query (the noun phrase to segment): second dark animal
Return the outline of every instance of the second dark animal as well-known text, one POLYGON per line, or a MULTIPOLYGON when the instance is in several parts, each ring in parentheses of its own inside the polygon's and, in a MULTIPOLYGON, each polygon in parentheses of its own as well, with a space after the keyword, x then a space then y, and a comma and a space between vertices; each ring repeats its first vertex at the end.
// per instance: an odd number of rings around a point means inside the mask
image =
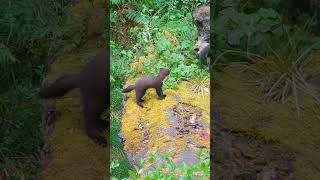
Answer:
POLYGON ((159 72, 158 76, 154 77, 146 77, 137 81, 135 84, 136 85, 131 85, 124 89, 123 90, 122 92, 125 93, 135 90, 136 96, 136 103, 141 107, 143 107, 142 101, 143 102, 142 98, 145 94, 146 92, 149 88, 153 88, 156 89, 157 94, 161 100, 165 98, 167 96, 163 94, 162 87, 164 79, 169 75, 169 70, 164 68, 160 68, 160 72, 159 72))
POLYGON ((209 58, 210 50, 210 8, 208 5, 204 5, 198 7, 193 10, 192 15, 193 21, 197 28, 198 32, 198 40, 194 46, 194 49, 196 53, 199 60, 204 64, 208 65, 210 61, 210 56, 209 58))

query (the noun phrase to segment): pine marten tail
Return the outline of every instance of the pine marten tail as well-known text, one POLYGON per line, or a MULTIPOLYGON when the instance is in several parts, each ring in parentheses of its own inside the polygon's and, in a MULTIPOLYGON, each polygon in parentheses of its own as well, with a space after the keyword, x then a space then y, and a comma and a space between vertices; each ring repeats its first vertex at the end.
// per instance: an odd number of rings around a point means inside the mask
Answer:
POLYGON ((68 76, 64 76, 58 79, 52 84, 48 87, 45 87, 40 90, 39 95, 42 98, 50 98, 63 96, 65 94, 69 91, 75 88, 77 88, 79 79, 78 75, 66 75, 68 76))
POLYGON ((134 85, 129 85, 129 86, 121 91, 124 93, 126 93, 131 91, 136 88, 135 87, 134 85))

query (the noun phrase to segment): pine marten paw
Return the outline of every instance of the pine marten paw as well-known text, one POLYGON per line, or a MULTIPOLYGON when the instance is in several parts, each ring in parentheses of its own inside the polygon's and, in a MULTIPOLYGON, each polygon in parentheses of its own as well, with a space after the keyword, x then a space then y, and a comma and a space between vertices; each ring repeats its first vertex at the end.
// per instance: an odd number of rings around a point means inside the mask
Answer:
POLYGON ((164 96, 160 97, 160 100, 162 100, 166 98, 166 95, 162 95, 164 96))
POLYGON ((100 137, 93 138, 94 143, 104 148, 107 147, 107 141, 105 137, 99 136, 100 137))
POLYGON ((88 132, 87 135, 91 138, 94 143, 100 146, 105 147, 107 146, 107 137, 102 135, 101 134, 98 130, 92 130, 88 132))
POLYGON ((141 107, 142 109, 144 107, 142 103, 143 102, 137 102, 137 105, 141 107))

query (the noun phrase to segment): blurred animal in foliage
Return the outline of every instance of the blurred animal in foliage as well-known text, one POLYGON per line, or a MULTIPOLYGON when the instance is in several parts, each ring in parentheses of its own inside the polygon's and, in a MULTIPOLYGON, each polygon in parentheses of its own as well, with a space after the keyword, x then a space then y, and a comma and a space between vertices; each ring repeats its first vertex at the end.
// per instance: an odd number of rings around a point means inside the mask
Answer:
POLYGON ((96 56, 93 60, 89 62, 79 74, 62 76, 48 87, 44 87, 40 90, 39 94, 41 98, 53 98, 62 96, 71 90, 76 88, 80 88, 81 93, 83 102, 83 108, 84 116, 86 124, 86 132, 89 137, 96 143, 102 146, 106 146, 107 144, 105 133, 102 132, 107 129, 108 121, 102 120, 101 121, 100 117, 104 111, 110 107, 109 96, 109 69, 106 67, 109 67, 109 53, 106 49, 103 52, 96 56))
POLYGON ((200 6, 195 9, 194 10, 192 14, 193 22, 197 28, 198 32, 198 39, 195 45, 194 44, 194 49, 197 54, 197 56, 200 60, 201 62, 205 64, 209 64, 210 60, 209 56, 210 50, 210 7, 207 5, 202 5, 204 6, 200 6))

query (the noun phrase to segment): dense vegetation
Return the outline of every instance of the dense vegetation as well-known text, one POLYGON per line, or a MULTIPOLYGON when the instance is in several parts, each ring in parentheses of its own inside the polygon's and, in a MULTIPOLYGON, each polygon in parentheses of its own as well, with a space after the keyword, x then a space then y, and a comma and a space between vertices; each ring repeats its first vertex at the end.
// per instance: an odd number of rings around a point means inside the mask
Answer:
POLYGON ((69 12, 70 0, 50 0, 46 1, 38 0, 8 1, 2 0, 0 10, 0 85, 0 170, 0 179, 6 176, 10 179, 35 179, 39 172, 40 153, 43 143, 41 116, 41 106, 40 101, 37 95, 37 90, 43 78, 47 60, 50 60, 55 53, 59 54, 73 49, 79 46, 85 38, 84 23, 81 19, 75 19, 69 12))
POLYGON ((307 72, 306 66, 311 62, 310 58, 314 51, 313 50, 319 47, 319 38, 314 36, 311 31, 315 23, 314 19, 305 14, 299 15, 298 18, 293 18, 298 10, 291 8, 289 3, 285 3, 281 0, 275 1, 262 1, 258 3, 254 1, 249 1, 243 5, 236 1, 231 0, 229 1, 221 1, 219 5, 219 14, 214 20, 213 32, 216 37, 217 43, 215 44, 218 51, 214 60, 214 65, 221 63, 231 63, 235 61, 245 61, 249 60, 251 63, 261 59, 254 68, 256 72, 259 72, 257 82, 264 82, 259 85, 262 95, 266 101, 275 100, 280 100, 284 101, 291 91, 298 92, 302 91, 312 96, 315 96, 310 90, 304 79, 307 72), (285 10, 291 9, 291 11, 285 10))
POLYGON ((111 116, 112 120, 111 133, 111 147, 112 171, 111 175, 118 178, 124 178, 129 176, 128 171, 131 168, 123 151, 123 145, 119 142, 118 137, 123 106, 121 90, 126 79, 133 78, 137 75, 156 75, 160 67, 170 68, 171 72, 165 88, 174 88, 181 80, 199 79, 201 80, 209 77, 208 68, 201 65, 193 52, 192 48, 197 39, 197 32, 195 27, 192 22, 191 12, 196 6, 206 3, 206 0, 188 1, 190 0, 173 0, 167 1, 163 0, 135 1, 124 2, 126 1, 113 0, 111 3, 110 17, 111 29, 111 57, 112 61, 111 66, 111 116))

